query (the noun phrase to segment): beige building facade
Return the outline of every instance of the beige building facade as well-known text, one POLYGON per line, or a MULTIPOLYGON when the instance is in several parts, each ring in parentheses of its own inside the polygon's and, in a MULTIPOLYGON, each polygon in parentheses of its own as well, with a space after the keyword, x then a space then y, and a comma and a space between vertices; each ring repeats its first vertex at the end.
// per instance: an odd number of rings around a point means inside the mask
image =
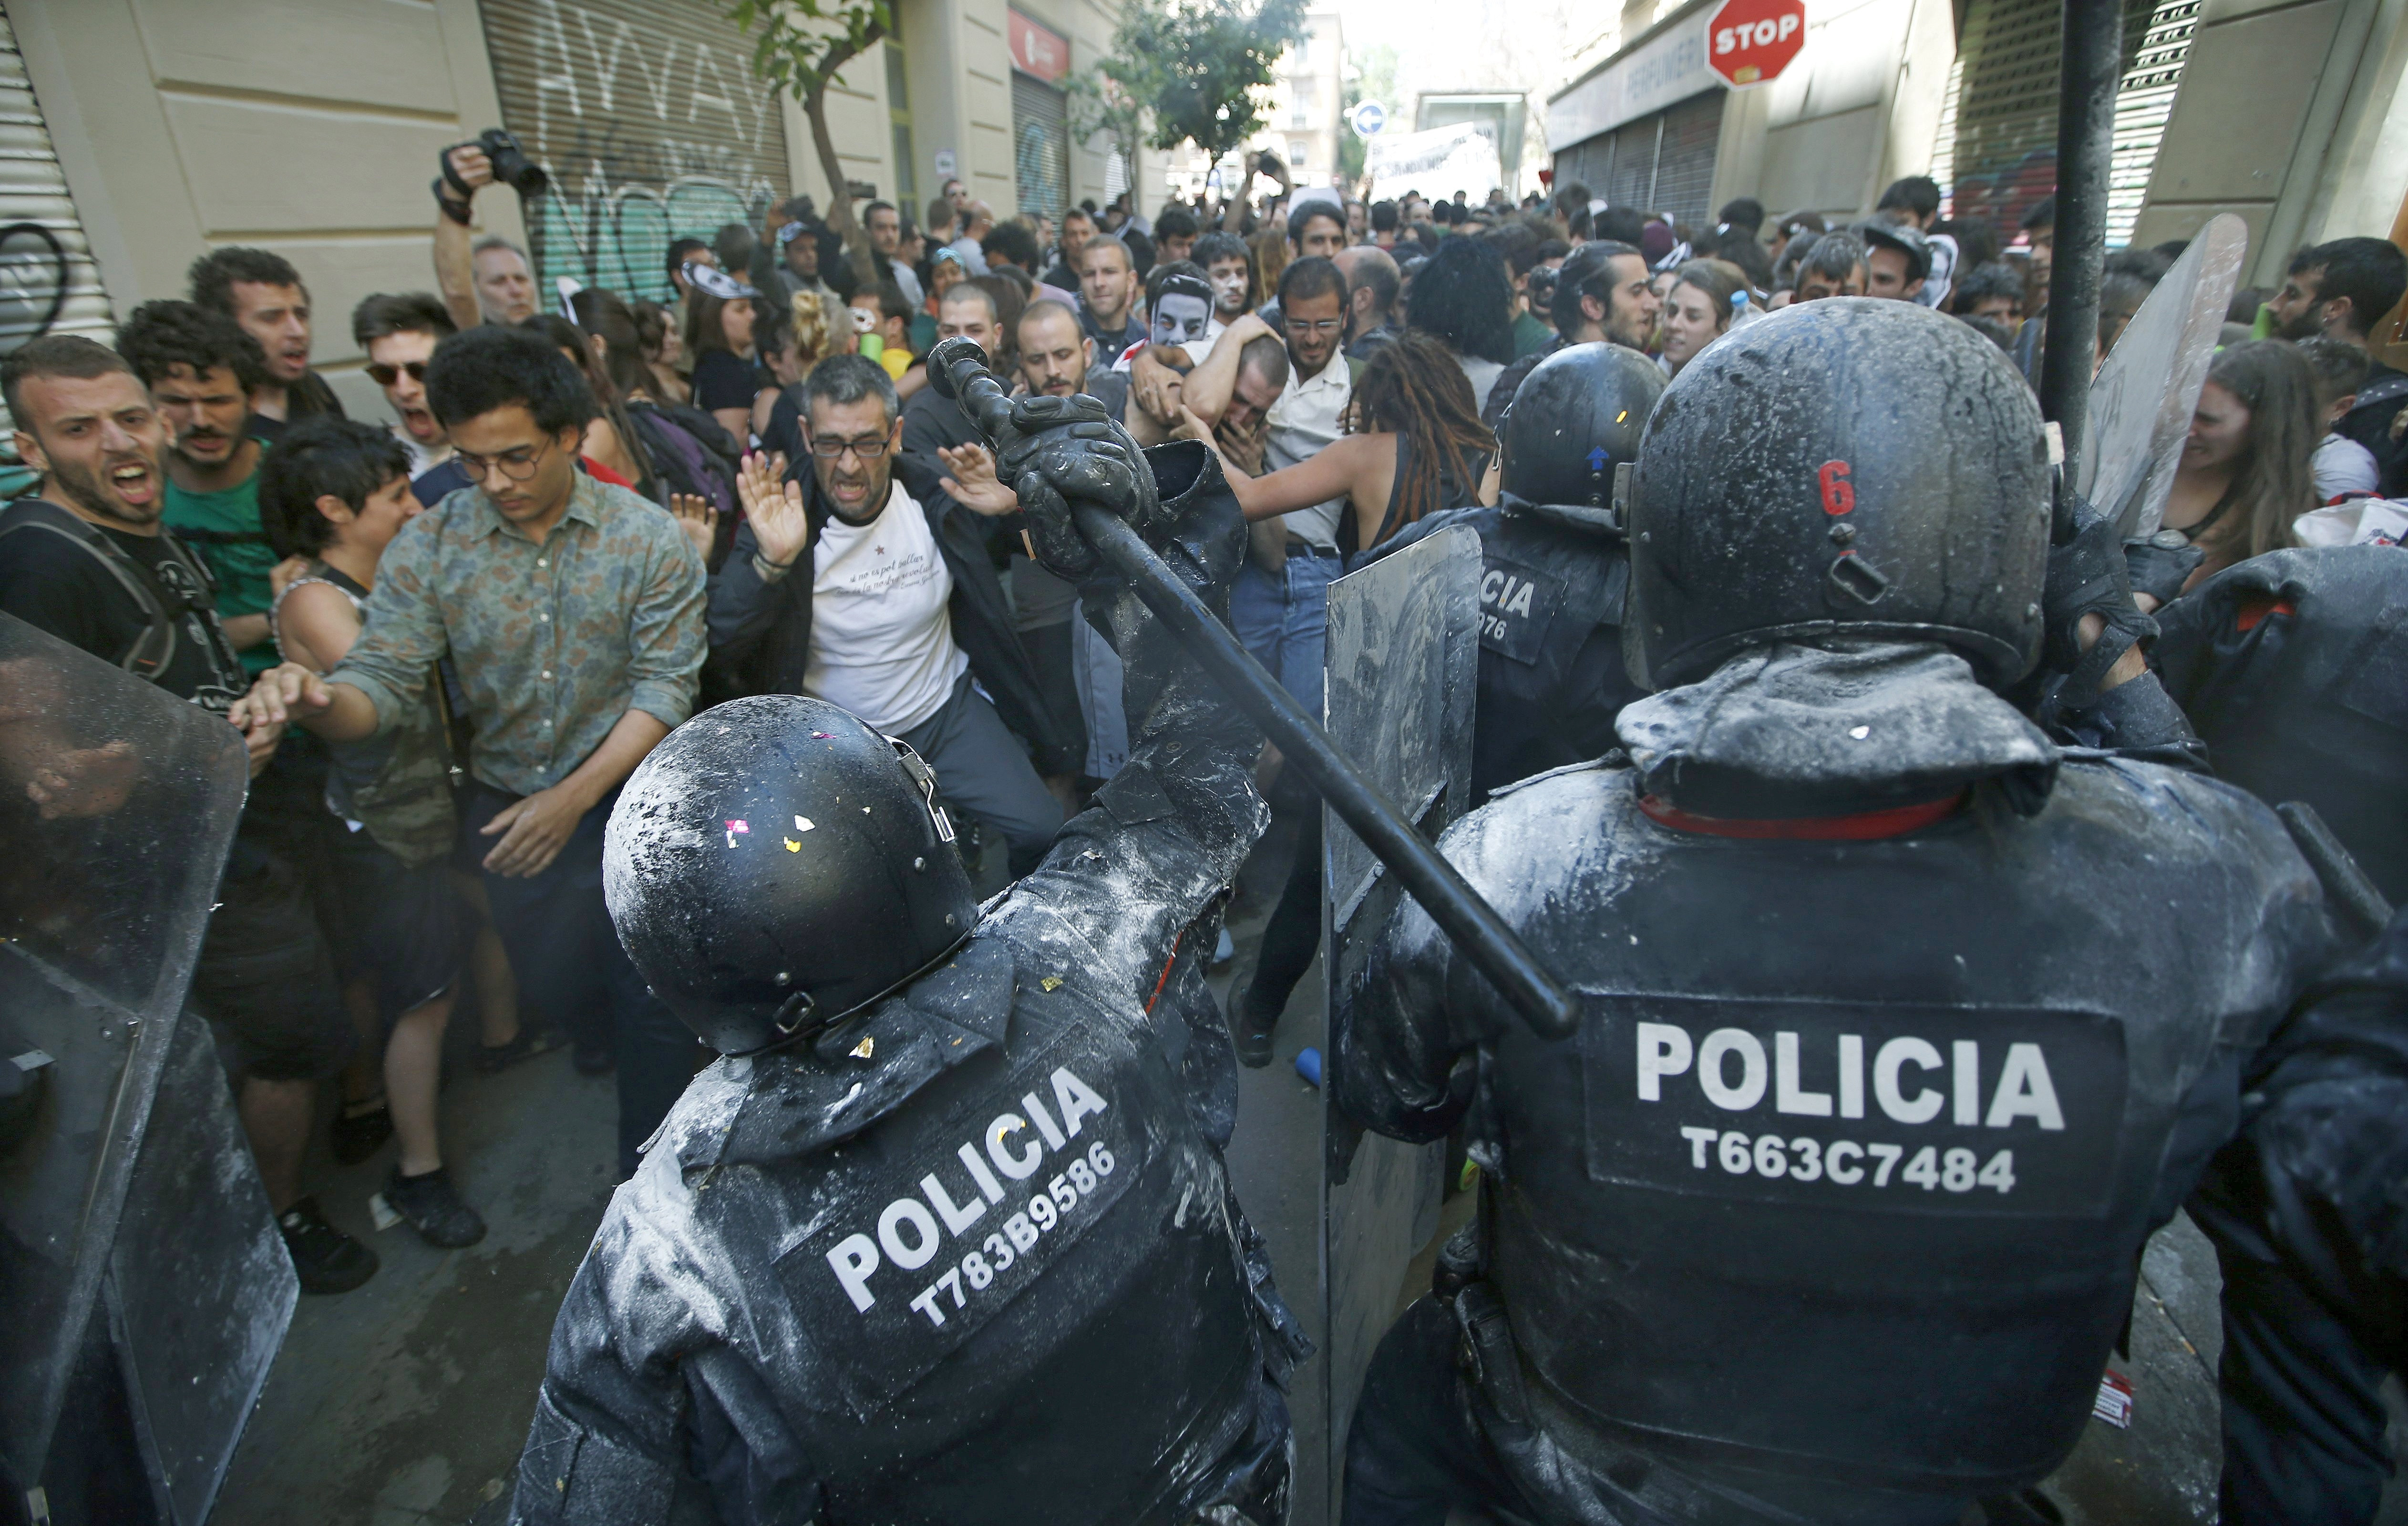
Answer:
MULTIPOLYGON (((2023 215, 2054 186, 2059 0, 1806 0, 1807 45, 1773 82, 1730 90, 1705 66, 1705 33, 1721 0, 1661 7, 1632 0, 1604 54, 1550 96, 1545 121, 1558 185, 1576 179, 1607 199, 1703 225, 1726 200, 1752 194, 1776 214, 1802 208, 1842 219, 1870 213, 1883 187, 1905 175, 1938 178, 1958 214, 1988 215, 2012 240, 2023 215)), ((2124 44, 2110 200, 2110 246, 2185 238, 2217 211, 2239 213, 2252 232, 2246 281, 2270 284, 2298 246, 2346 235, 2388 235, 2408 196, 2408 0, 2124 0, 2124 44)))
MULTIPOLYGON (((356 413, 379 419, 384 408, 348 335, 351 306, 374 291, 432 290, 430 185, 441 149, 501 125, 551 174, 552 193, 523 207, 505 190, 479 196, 477 228, 537 249, 541 273, 648 296, 666 287, 666 239, 759 218, 774 200, 827 192, 803 112, 751 76, 749 45, 713 0, 7 0, 1 14, 23 67, 22 135, 38 136, 56 163, 46 204, 38 182, 22 189, 60 237, 76 298, 55 327, 79 322, 98 333, 145 299, 185 296, 187 267, 212 248, 247 244, 284 254, 305 276, 315 306, 315 358, 356 413)), ((1008 217, 1024 207, 1023 165, 1059 166, 1036 203, 1109 195, 1111 175, 1145 177, 1025 112, 1032 84, 1060 99, 1059 84, 1015 65, 1012 36, 1031 24, 1061 43, 1068 69, 1086 68, 1109 49, 1114 12, 1090 0, 897 0, 898 36, 850 63, 829 95, 829 126, 850 182, 919 211, 951 177, 1008 217)), ((0 291, 0 345, 37 325, 9 322, 0 291)), ((6 110, 7 53, 0 50, 0 110, 6 110)), ((0 275, 18 250, 0 240, 0 275)))

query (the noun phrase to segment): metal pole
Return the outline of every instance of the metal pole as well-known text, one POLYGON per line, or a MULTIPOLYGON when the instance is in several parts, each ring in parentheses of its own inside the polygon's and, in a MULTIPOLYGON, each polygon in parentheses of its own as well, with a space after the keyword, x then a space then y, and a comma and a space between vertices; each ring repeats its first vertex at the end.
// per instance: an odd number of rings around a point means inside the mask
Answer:
MULTIPOLYGON (((1330 806, 1538 1034, 1550 1040, 1569 1037, 1580 1024, 1577 998, 1556 982, 1487 902, 1362 776, 1331 740, 1125 521, 1102 506, 1073 504, 1073 522, 1095 553, 1131 584, 1140 598, 1305 775, 1330 806)), ((930 378, 998 448, 1012 436, 1010 401, 984 369, 982 353, 968 340, 949 340, 930 356, 930 378)))
POLYGON ((2096 349, 2115 97, 2121 63, 2122 7, 2115 0, 2065 0, 2061 33, 2056 218, 2040 401, 2043 416, 2060 426, 2069 478, 2078 475, 2096 349))

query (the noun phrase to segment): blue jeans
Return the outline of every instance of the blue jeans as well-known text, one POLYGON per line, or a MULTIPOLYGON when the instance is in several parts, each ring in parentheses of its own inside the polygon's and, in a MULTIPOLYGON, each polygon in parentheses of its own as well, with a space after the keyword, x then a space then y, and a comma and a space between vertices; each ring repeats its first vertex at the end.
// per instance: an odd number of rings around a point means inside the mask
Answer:
MULTIPOLYGON (((585 814, 553 863, 534 877, 510 877, 485 872, 483 880, 494 922, 520 986, 533 1006, 577 1031, 608 1033, 615 1051, 619 1103, 618 1165, 622 1180, 635 1174, 640 1147, 657 1128, 694 1076, 698 1040, 646 986, 618 939, 603 899, 602 876, 603 831, 618 794, 616 789, 585 814)), ((477 782, 466 812, 471 841, 492 842, 473 835, 519 797, 477 782)))
POLYGON ((1231 624, 1238 638, 1316 721, 1324 720, 1323 677, 1326 635, 1327 588, 1345 569, 1339 558, 1300 554, 1291 549, 1282 574, 1276 579, 1249 562, 1241 569, 1231 595, 1231 624))

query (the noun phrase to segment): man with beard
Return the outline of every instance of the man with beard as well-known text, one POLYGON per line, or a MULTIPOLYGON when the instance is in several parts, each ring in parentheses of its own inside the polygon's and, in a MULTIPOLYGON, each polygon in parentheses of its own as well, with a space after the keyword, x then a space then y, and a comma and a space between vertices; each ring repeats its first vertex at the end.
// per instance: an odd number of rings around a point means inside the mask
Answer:
MULTIPOLYGON (((42 475, 36 493, 0 511, 0 609, 201 707, 225 715, 243 693, 248 677, 220 625, 206 568, 160 521, 169 497, 168 425, 125 359, 79 335, 48 335, 30 342, 0 364, 0 378, 21 459, 42 475)), ((306 896, 255 790, 242 815, 194 977, 193 1000, 211 1020, 238 1071, 237 1113, 305 1291, 347 1291, 376 1272, 374 1252, 329 1225, 299 1183, 318 1083, 341 1068, 353 1044, 327 952, 306 896)), ((275 755, 282 726, 265 722, 245 727, 254 777, 275 755)), ((77 788, 107 787, 112 760, 88 757, 77 788)), ((201 375, 242 399, 228 366, 203 354, 201 375)), ((150 304, 187 310, 249 346, 240 330, 182 304, 150 304)), ((125 333, 142 327, 139 310, 125 333)))
POLYGON ((1522 382, 1546 357, 1570 346, 1603 340, 1643 351, 1662 304, 1653 290, 1646 258, 1636 247, 1610 240, 1594 240, 1572 251, 1557 271, 1551 313, 1558 336, 1551 346, 1512 363, 1499 374, 1483 405, 1483 422, 1498 430, 1522 382))
MULTIPOLYGON (((2353 236, 2315 246, 2294 256, 2280 292, 2269 303, 2280 337, 2296 341, 2320 334, 2366 350, 2373 325, 2396 306, 2408 284, 2408 256, 2385 239, 2353 236)), ((2383 497, 2408 496, 2408 433, 2399 425, 2403 407, 2408 407, 2408 375, 2376 361, 2357 392, 2353 407, 2334 428, 2334 432, 2367 448, 2376 458, 2383 497)))
POLYGON ((442 302, 429 293, 378 293, 364 299, 352 312, 352 336, 367 356, 367 372, 382 390, 396 417, 393 431, 411 458, 411 492, 423 507, 431 507, 450 492, 474 484, 454 458, 448 435, 428 406, 424 385, 425 369, 438 343, 456 331, 442 302))
POLYGON ((1146 338, 1146 330, 1134 310, 1141 289, 1135 272, 1130 249, 1118 239, 1099 236, 1089 240, 1081 252, 1080 308, 1082 330, 1096 343, 1098 360, 1117 361, 1125 352, 1146 338))
POLYGON ((249 432, 251 390, 267 384, 267 373, 258 342, 230 320, 188 302, 158 301, 139 306, 120 332, 120 349, 146 386, 171 437, 165 504, 165 525, 201 551, 217 586, 219 616, 245 667, 255 675, 275 663, 267 612, 273 601, 268 574, 278 560, 261 526, 257 495, 257 469, 265 447, 249 432))
POLYGON ((1372 245, 1354 245, 1340 251, 1333 260, 1347 281, 1348 330, 1345 350, 1348 360, 1366 363, 1398 334, 1394 309, 1402 284, 1397 264, 1387 252, 1372 245))
POLYGON ((947 801, 991 824, 1006 839, 1015 877, 1034 868, 1062 825, 1063 812, 998 709, 1005 705, 1019 734, 1041 744, 1057 740, 1057 727, 1017 639, 994 570, 984 515, 1011 509, 966 511, 952 495, 932 492, 924 501, 898 477, 903 412, 883 368, 861 356, 837 356, 822 362, 803 383, 808 468, 781 484, 762 456, 749 457, 738 485, 747 514, 726 563, 710 581, 709 625, 713 653, 739 663, 759 649, 775 664, 762 688, 829 700, 878 730, 909 742, 943 778, 947 801))
POLYGON ((262 347, 267 379, 252 392, 251 432, 271 445, 289 421, 316 415, 346 416, 332 388, 308 367, 311 341, 311 309, 309 294, 291 263, 266 250, 237 247, 218 250, 195 262, 188 272, 192 302, 205 309, 231 319, 262 347))

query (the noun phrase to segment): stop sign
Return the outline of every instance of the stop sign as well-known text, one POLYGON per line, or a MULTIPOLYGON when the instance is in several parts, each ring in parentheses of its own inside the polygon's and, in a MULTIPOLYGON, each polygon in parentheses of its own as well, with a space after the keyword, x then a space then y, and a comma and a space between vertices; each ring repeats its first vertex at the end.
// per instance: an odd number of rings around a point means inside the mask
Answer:
POLYGON ((1707 32, 1709 66, 1737 89, 1770 82, 1799 53, 1805 42, 1806 14, 1804 0, 1726 0, 1711 20, 1707 32))

